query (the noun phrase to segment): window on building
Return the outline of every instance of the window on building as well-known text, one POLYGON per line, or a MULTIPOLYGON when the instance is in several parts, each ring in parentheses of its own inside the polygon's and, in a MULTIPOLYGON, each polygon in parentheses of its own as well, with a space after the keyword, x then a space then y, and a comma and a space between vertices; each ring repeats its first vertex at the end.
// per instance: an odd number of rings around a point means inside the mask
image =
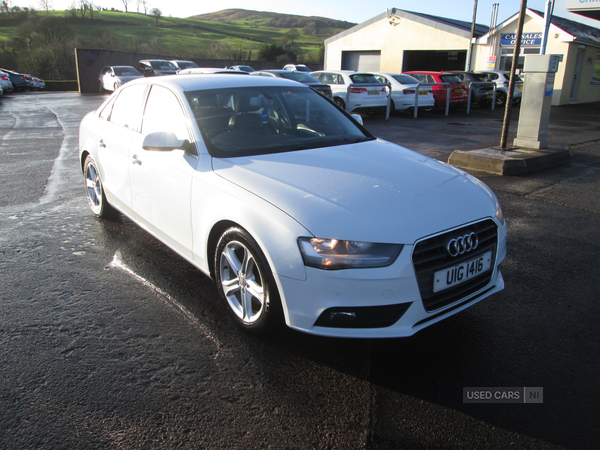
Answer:
POLYGON ((600 83, 600 52, 597 52, 595 62, 592 83, 600 83))

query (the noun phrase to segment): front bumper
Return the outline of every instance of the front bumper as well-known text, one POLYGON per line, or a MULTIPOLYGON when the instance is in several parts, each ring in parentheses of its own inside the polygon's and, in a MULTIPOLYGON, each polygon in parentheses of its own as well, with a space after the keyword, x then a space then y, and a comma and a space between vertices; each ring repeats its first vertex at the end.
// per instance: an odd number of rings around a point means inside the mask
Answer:
POLYGON ((431 298, 425 303, 423 298, 431 297, 422 286, 428 275, 420 268, 418 277, 413 260, 415 250, 425 242, 444 236, 454 235, 482 224, 496 223, 489 219, 436 236, 419 241, 415 246, 405 245, 394 264, 384 268, 328 271, 306 267, 307 279, 303 281, 279 277, 287 324, 294 329, 312 334, 334 337, 375 338, 388 338, 409 336, 426 327, 461 311, 504 288, 504 282, 499 266, 506 254, 506 227, 498 226, 497 241, 494 250, 495 257, 491 269, 482 275, 483 283, 476 283, 469 287, 465 284, 461 295, 449 296, 445 299, 431 298))

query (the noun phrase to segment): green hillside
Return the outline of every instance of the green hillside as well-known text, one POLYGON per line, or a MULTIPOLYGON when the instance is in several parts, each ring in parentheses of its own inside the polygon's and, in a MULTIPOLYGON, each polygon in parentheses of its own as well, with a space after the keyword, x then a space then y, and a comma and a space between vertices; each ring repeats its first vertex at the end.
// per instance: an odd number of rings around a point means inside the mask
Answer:
POLYGON ((354 25, 350 23, 326 18, 297 16, 244 10, 226 10, 215 13, 187 18, 165 17, 134 12, 102 11, 74 9, 69 11, 36 11, 24 8, 13 7, 9 13, 3 11, 0 15, 0 66, 14 69, 48 79, 68 79, 74 75, 74 67, 69 66, 68 60, 74 47, 85 48, 95 48, 175 55, 181 58, 254 60, 263 59, 283 61, 294 60, 305 62, 319 62, 322 57, 323 40, 354 25))

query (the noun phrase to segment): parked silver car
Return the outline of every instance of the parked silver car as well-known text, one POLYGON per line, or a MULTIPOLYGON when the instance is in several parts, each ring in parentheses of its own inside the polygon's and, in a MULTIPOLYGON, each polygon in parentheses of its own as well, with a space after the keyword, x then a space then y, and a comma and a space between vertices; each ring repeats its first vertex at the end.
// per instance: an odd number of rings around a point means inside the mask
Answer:
POLYGON ((103 68, 100 74, 98 83, 100 92, 107 91, 115 91, 124 84, 138 78, 143 78, 143 75, 135 68, 131 66, 108 66, 103 68))
MULTIPOLYGON (((485 81, 495 82, 496 86, 496 106, 501 106, 505 105, 508 94, 508 90, 510 79, 510 72, 506 71, 478 71, 475 73, 482 75, 485 81)), ((520 103, 523 89, 523 82, 517 78, 513 95, 513 103, 516 104, 520 103)))
POLYGON ((0 88, 2 89, 3 93, 12 92, 14 88, 9 76, 6 72, 0 71, 0 88))
MULTIPOLYGON (((415 105, 416 88, 420 81, 406 74, 383 72, 372 72, 377 80, 383 83, 391 83, 392 94, 390 107, 392 111, 397 111, 413 109, 415 105)), ((419 88, 418 108, 429 109, 433 108, 435 104, 435 100, 433 96, 431 86, 424 86, 419 88)))
POLYGON ((184 60, 171 60, 171 62, 177 66, 180 70, 192 68, 199 68, 198 64, 192 61, 184 60))

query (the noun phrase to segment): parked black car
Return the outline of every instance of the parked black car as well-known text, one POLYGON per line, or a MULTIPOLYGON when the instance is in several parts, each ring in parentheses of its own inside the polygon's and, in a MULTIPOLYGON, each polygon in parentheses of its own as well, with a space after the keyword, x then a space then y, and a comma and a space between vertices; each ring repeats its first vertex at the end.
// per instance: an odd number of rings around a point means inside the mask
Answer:
POLYGON ((157 60, 140 60, 138 63, 138 68, 141 73, 146 77, 152 76, 169 75, 175 75, 180 70, 173 62, 165 60, 157 60))
POLYGON ((314 90, 332 100, 332 90, 330 86, 322 83, 317 79, 311 75, 305 72, 280 69, 267 69, 269 70, 264 70, 252 72, 251 75, 285 78, 305 84, 314 90))
POLYGON ((495 84, 491 82, 487 82, 486 80, 482 75, 471 72, 459 71, 452 71, 460 80, 462 82, 466 84, 468 88, 471 88, 471 83, 475 82, 480 83, 485 82, 487 84, 474 84, 471 93, 471 104, 475 103, 481 105, 491 104, 493 97, 495 84))
POLYGON ((0 68, 0 71, 4 72, 9 75, 10 80, 12 83, 15 91, 24 90, 31 88, 30 82, 27 80, 28 75, 15 72, 11 70, 0 68))

